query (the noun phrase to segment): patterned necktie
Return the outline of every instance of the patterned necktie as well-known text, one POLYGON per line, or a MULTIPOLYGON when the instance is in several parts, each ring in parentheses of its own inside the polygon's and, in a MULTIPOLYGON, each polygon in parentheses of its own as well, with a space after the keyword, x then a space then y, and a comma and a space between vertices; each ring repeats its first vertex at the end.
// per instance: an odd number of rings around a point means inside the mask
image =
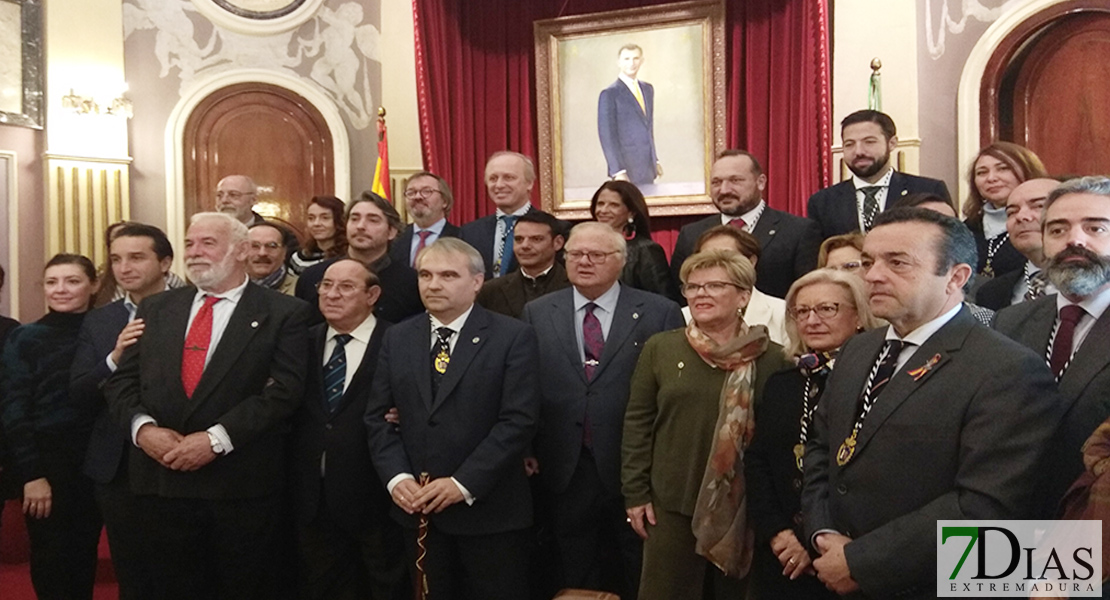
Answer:
POLYGON ((1030 301, 1035 300, 1045 295, 1047 284, 1047 280, 1044 271, 1037 271, 1037 272, 1026 275, 1026 280, 1027 290, 1024 295, 1024 301, 1030 301))
POLYGON ((493 276, 498 277, 508 274, 513 257, 513 234, 516 221, 518 217, 514 215, 505 215, 498 218, 503 222, 504 233, 499 240, 499 250, 497 258, 497 267, 493 276))
POLYGON ((353 337, 349 334, 338 334, 334 337, 335 347, 323 370, 326 401, 326 407, 330 413, 334 413, 344 393, 346 374, 346 363, 345 346, 353 337))
POLYGON ((1059 381, 1071 360, 1075 330, 1085 311, 1081 306, 1072 304, 1062 307, 1059 312, 1059 323, 1052 341, 1049 366, 1059 381))
POLYGON ((743 231, 746 230, 747 225, 743 218, 732 218, 728 223, 729 226, 735 229, 743 231))
POLYGON ((436 346, 432 350, 432 369, 431 376, 433 397, 438 393, 439 384, 448 367, 450 360, 450 346, 449 341, 451 337, 455 332, 452 329, 445 327, 436 328, 437 342, 436 346))
POLYGON ((883 188, 882 186, 868 186, 859 189, 864 193, 863 212, 863 223, 865 232, 872 230, 874 220, 879 212, 879 207, 877 198, 878 194, 883 188))
POLYGON ((186 336, 181 366, 182 381, 187 397, 191 398, 201 378, 204 369, 212 334, 213 320, 213 307, 222 298, 211 296, 204 296, 204 303, 194 318, 186 336))
MULTIPOLYGON (((593 312, 597 307, 596 303, 590 302, 585 305, 585 313, 583 321, 583 346, 585 358, 584 369, 587 381, 591 381, 599 365, 605 344, 601 323, 593 312)), ((589 417, 589 406, 584 416, 583 427, 583 446, 592 447, 592 428, 589 417)))
POLYGON ((861 399, 862 404, 861 412, 865 414, 870 408, 873 403, 895 373, 899 356, 907 344, 900 340, 887 340, 884 350, 874 368, 870 383, 861 399))
POLYGON ((433 232, 429 230, 424 230, 417 232, 419 239, 416 250, 413 254, 410 266, 415 266, 416 258, 422 250, 426 247, 427 239, 433 232))

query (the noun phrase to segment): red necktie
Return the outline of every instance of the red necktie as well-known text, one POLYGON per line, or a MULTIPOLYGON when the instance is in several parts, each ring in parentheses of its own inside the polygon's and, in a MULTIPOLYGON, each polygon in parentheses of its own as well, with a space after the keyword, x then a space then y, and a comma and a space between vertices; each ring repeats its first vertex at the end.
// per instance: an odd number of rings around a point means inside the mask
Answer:
POLYGON ((213 306, 222 298, 211 296, 205 296, 203 305, 194 318, 186 337, 181 367, 182 381, 187 397, 191 398, 201 378, 204 368, 212 333, 213 319, 213 306))
POLYGON ((745 221, 741 218, 734 218, 729 221, 728 225, 736 229, 741 230, 746 230, 746 225, 745 221))
POLYGON ((427 239, 433 232, 429 230, 423 230, 418 232, 419 240, 416 250, 412 258, 412 265, 410 266, 415 266, 416 258, 419 254, 426 246, 427 239))
POLYGON ((1060 309, 1059 314, 1060 322, 1052 344, 1049 363, 1050 367, 1058 380, 1066 369, 1071 358, 1075 330, 1078 323, 1086 311, 1079 305, 1067 305, 1060 309))
MULTIPOLYGON (((604 347, 604 340, 602 327, 594 311, 597 306, 594 302, 590 302, 585 305, 586 310, 583 321, 583 347, 585 358, 584 370, 588 381, 592 380, 595 372, 599 365, 604 347)), ((587 406, 587 412, 584 417, 583 425, 584 431, 583 443, 587 448, 592 447, 592 429, 587 406)))

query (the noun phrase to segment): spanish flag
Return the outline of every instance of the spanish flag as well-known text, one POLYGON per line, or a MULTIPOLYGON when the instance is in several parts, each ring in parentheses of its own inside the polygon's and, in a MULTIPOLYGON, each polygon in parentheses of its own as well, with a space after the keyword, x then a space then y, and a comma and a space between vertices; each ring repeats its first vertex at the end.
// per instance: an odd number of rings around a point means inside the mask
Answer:
POLYGON ((379 116, 377 120, 377 126, 379 142, 378 143, 378 155, 372 187, 373 192, 391 201, 388 152, 387 131, 385 120, 385 112, 383 108, 379 110, 379 116))

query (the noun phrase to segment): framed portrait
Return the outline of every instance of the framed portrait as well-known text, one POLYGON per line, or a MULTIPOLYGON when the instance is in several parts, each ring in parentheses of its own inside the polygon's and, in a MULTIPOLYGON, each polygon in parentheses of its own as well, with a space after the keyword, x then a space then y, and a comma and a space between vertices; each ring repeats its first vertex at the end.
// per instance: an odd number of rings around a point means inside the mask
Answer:
POLYGON ((709 169, 714 155, 725 148, 724 6, 721 1, 695 1, 537 21, 534 26, 539 137, 539 172, 543 209, 563 219, 588 219, 591 195, 608 179, 628 179, 644 193, 651 215, 705 214, 715 211, 708 194, 709 169))
POLYGON ((43 127, 43 74, 42 9, 40 0, 0 0, 0 123, 37 128, 43 127))

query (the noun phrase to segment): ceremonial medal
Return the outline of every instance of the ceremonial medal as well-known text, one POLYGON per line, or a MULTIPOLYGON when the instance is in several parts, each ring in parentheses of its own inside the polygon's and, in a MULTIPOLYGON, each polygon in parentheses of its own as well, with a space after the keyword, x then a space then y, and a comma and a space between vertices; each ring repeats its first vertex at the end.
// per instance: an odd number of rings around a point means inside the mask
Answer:
POLYGON ((450 358, 448 353, 442 351, 435 356, 434 367, 437 373, 442 374, 446 371, 450 358))
POLYGON ((852 435, 845 439, 845 441, 840 446, 836 456, 838 466, 844 466, 850 461, 854 453, 856 446, 856 440, 857 432, 853 431, 852 435))
POLYGON ((793 449, 797 467, 799 471, 803 471, 803 458, 805 450, 805 445, 800 443, 794 445, 793 449))

